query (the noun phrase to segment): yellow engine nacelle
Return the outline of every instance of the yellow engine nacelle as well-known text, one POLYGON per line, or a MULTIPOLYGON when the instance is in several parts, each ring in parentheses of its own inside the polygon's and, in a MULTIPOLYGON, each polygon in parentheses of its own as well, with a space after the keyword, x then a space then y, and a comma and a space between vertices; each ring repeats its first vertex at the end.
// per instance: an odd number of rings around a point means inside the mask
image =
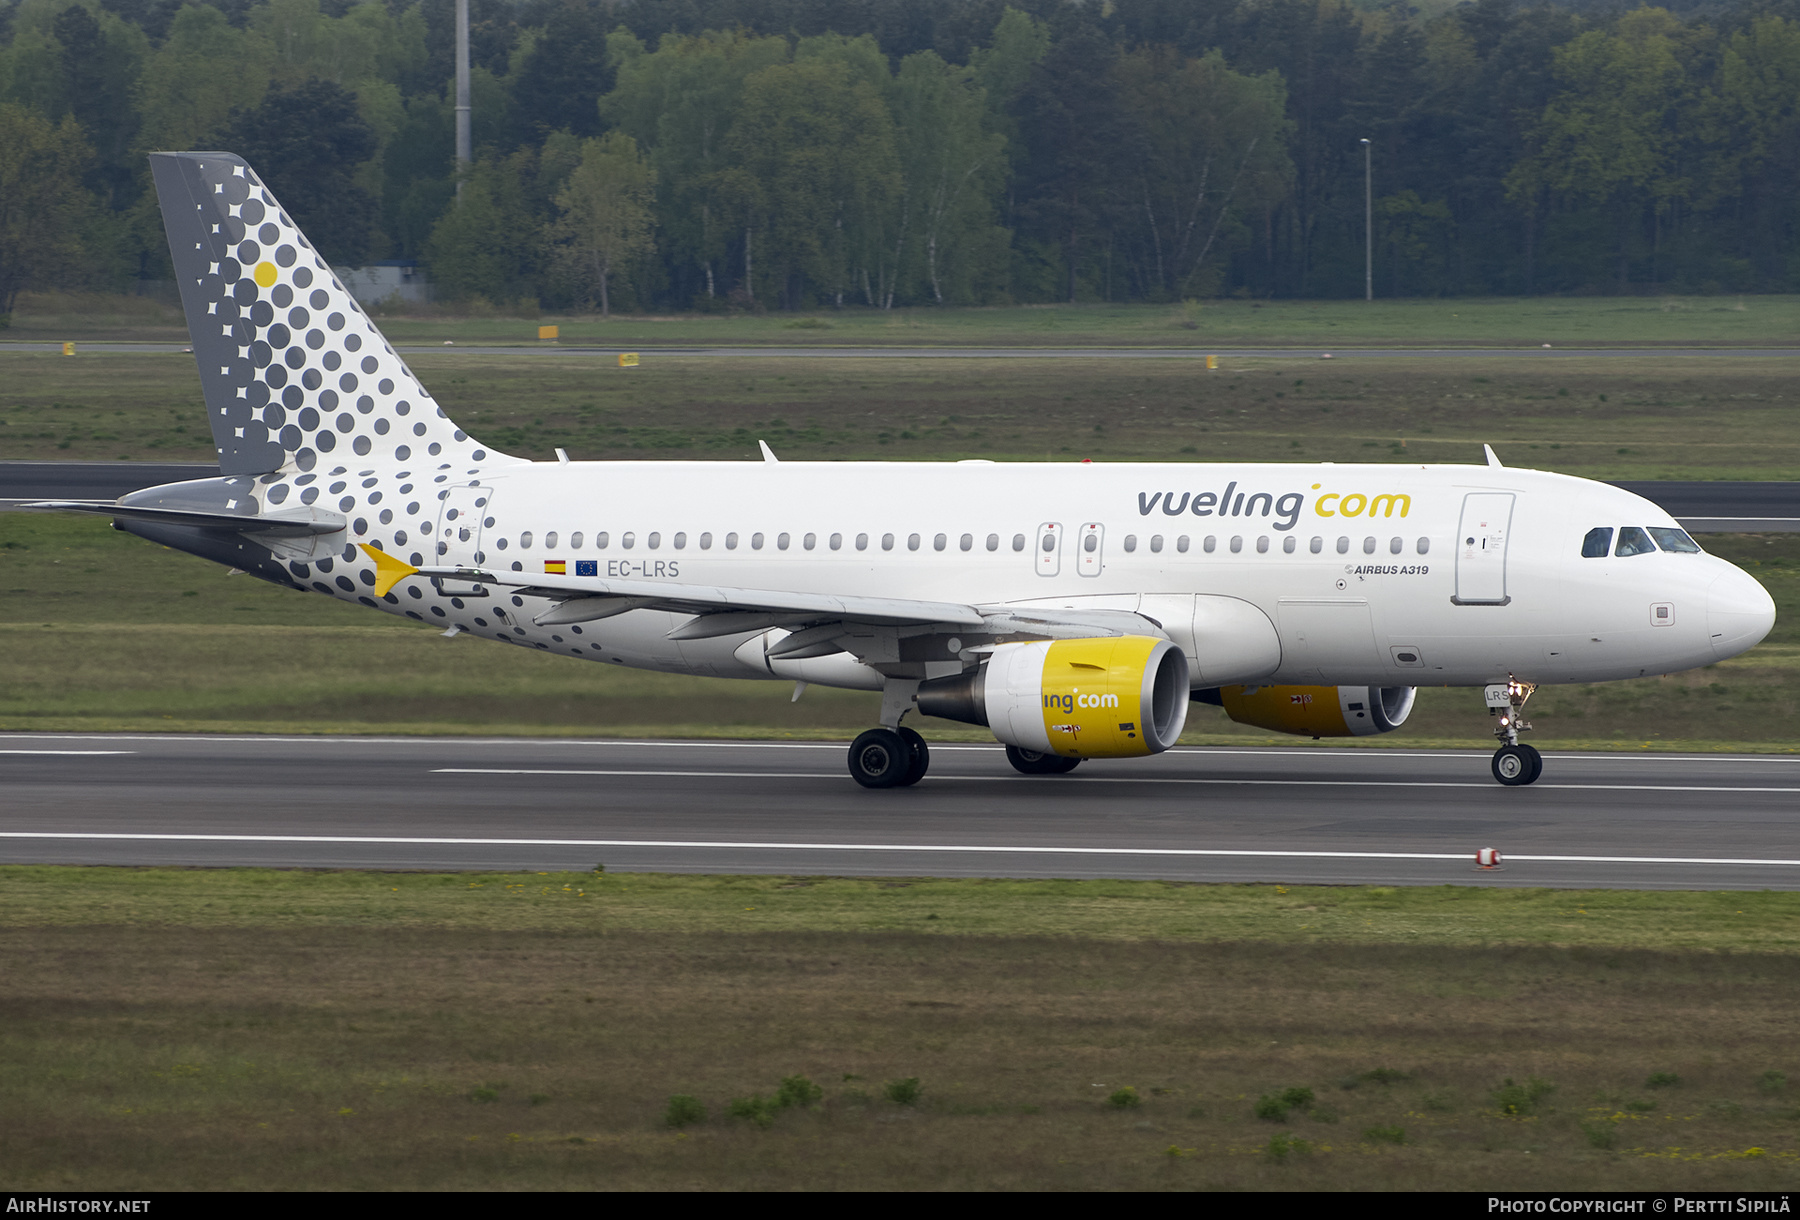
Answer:
POLYGON ((1196 692, 1196 698, 1219 705, 1233 721, 1286 733, 1315 737, 1375 735, 1399 728, 1411 712, 1417 688, 1362 686, 1226 686, 1214 692, 1196 692))
POLYGON ((917 704, 923 713, 988 726, 1000 741, 1036 752, 1079 758, 1141 756, 1160 752, 1175 744, 1186 722, 1189 674, 1185 654, 1168 641, 1143 635, 999 644, 985 666, 963 674, 921 684, 917 704))

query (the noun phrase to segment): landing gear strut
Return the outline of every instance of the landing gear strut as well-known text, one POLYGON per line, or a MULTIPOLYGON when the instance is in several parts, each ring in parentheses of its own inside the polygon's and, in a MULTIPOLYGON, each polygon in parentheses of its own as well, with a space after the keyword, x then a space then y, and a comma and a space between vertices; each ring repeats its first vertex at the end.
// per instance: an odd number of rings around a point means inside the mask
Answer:
POLYGON ((1532 746, 1519 744, 1519 732, 1531 730, 1532 725, 1522 717, 1523 706, 1535 689, 1535 685, 1509 677, 1508 683, 1489 685, 1484 692, 1490 714, 1498 718, 1494 736, 1502 743, 1493 757, 1491 767, 1495 779, 1505 786, 1522 786, 1534 783, 1542 773, 1543 765, 1541 754, 1532 746))
POLYGON ((919 683, 913 682, 890 682, 884 692, 882 715, 884 727, 867 730, 855 739, 849 750, 848 769, 853 779, 864 788, 894 788, 916 784, 928 771, 930 760, 929 748, 920 734, 898 723, 911 706, 919 683))

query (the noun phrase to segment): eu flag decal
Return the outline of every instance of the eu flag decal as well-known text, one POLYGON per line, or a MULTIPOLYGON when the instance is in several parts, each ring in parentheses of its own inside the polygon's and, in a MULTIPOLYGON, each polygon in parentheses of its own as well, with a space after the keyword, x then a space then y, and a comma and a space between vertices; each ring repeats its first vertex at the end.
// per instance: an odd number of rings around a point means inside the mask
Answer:
POLYGON ((594 577, 598 575, 596 560, 577 560, 575 574, 579 577, 594 577))

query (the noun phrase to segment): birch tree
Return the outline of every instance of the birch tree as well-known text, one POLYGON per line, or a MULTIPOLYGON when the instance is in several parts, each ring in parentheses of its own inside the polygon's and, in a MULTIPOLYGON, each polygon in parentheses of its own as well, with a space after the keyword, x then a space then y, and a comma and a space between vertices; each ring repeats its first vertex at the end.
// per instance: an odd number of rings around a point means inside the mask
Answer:
POLYGON ((1277 72, 1249 76, 1232 70, 1216 50, 1199 59, 1182 58, 1169 47, 1148 47, 1122 56, 1117 71, 1132 129, 1134 174, 1132 211, 1140 218, 1146 276, 1156 295, 1166 298, 1215 288, 1222 256, 1242 236, 1242 215, 1253 214, 1288 195, 1294 172, 1286 151, 1293 126, 1284 116, 1287 92, 1277 72))
POLYGON ((602 316, 610 315, 610 283, 615 275, 628 272, 654 251, 652 237, 655 174, 632 137, 617 129, 600 138, 583 141, 581 160, 555 197, 560 216, 552 229, 563 253, 591 298, 597 298, 602 316))

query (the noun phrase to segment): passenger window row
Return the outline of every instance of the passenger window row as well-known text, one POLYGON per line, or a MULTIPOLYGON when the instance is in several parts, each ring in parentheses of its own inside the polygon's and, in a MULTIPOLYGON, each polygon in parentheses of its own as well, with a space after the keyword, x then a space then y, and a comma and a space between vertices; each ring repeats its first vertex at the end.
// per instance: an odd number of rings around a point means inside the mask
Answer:
MULTIPOLYGON (((592 536, 593 549, 606 551, 612 543, 609 531, 599 531, 592 536)), ((976 535, 964 533, 956 540, 956 548, 967 553, 977 547, 976 535)), ((517 538, 518 549, 528 550, 540 544, 532 531, 524 531, 517 538)), ((587 537, 577 530, 566 537, 564 549, 581 550, 587 537)), ((636 531, 626 531, 617 538, 622 549, 633 550, 639 541, 636 531)), ((990 532, 981 543, 987 552, 1001 550, 1002 535, 990 532)), ((644 534, 643 541, 647 549, 659 549, 664 541, 660 530, 644 534)), ((780 532, 774 539, 776 550, 790 550, 795 540, 790 532, 780 532)), ((801 548, 811 552, 819 546, 819 534, 808 532, 799 539, 801 548)), ((938 533, 931 540, 932 549, 945 552, 951 544, 950 535, 938 533)), ((689 539, 688 532, 678 531, 669 538, 674 550, 686 549, 689 539)), ((560 534, 556 531, 548 531, 540 541, 544 549, 558 549, 560 534)), ((751 550, 763 550, 768 540, 764 532, 750 534, 748 543, 751 550)), ((825 542, 829 550, 843 550, 846 536, 841 533, 832 533, 825 542)), ((724 549, 735 550, 740 546, 740 533, 728 531, 723 538, 724 549)), ((869 550, 872 535, 858 532, 854 539, 854 550, 869 550)), ((698 549, 709 550, 714 546, 714 534, 709 531, 698 534, 698 549)), ((883 551, 895 550, 897 535, 887 533, 880 536, 879 545, 883 551)), ((914 533, 905 538, 906 549, 918 552, 923 544, 922 535, 914 533)), ((1025 534, 1014 534, 1010 543, 1012 551, 1021 552, 1027 547, 1025 534)), ((506 550, 512 544, 505 537, 494 540, 495 549, 506 550)))
MULTIPOLYGON (((578 530, 564 537, 557 531, 547 531, 540 540, 530 531, 521 532, 516 542, 518 549, 558 549, 560 541, 567 550, 580 551, 589 538, 578 530)), ((1681 530, 1654 530, 1666 550, 1700 550, 1681 530), (1676 535, 1680 541, 1664 540, 1662 535, 1676 535)), ((1612 530, 1602 529, 1589 532, 1583 555, 1605 554, 1612 530)), ((974 534, 962 533, 954 542, 959 551, 975 551, 979 539, 974 534)), ((661 531, 650 531, 641 538, 646 549, 659 550, 665 538, 661 531)), ((640 538, 635 531, 625 531, 616 539, 623 550, 636 549, 640 538)), ((1366 535, 1359 544, 1362 554, 1375 554, 1382 548, 1381 539, 1366 535)), ((609 531, 598 531, 591 539, 594 550, 608 550, 613 540, 609 531)), ((1386 541, 1386 552, 1397 556, 1406 550, 1406 539, 1395 535, 1386 541)), ((1643 532, 1632 526, 1621 532, 1620 555, 1641 553, 1627 548, 1626 533, 1643 539, 1643 532)), ((1002 536, 991 532, 979 542, 987 552, 1000 551, 1002 536)), ((673 550, 684 550, 689 543, 689 533, 679 530, 668 538, 673 550)), ((951 536, 940 532, 931 538, 931 549, 942 552, 950 548, 951 536)), ((899 543, 898 536, 889 532, 879 536, 879 549, 892 552, 899 543)), ((1350 536, 1338 536, 1333 547, 1338 554, 1350 554, 1354 543, 1350 536)), ((768 540, 763 531, 750 534, 748 543, 750 550, 764 550, 768 540)), ((925 543, 922 534, 912 533, 903 540, 906 550, 919 551, 925 543)), ((817 550, 820 536, 809 531, 799 539, 802 550, 817 550)), ((774 540, 776 550, 790 550, 794 541, 792 533, 780 532, 774 540)), ((1158 533, 1148 538, 1148 549, 1152 554, 1164 552, 1166 539, 1158 533)), ((873 535, 858 532, 852 543, 856 551, 869 550, 873 535)), ((1216 553, 1221 539, 1210 534, 1201 540, 1202 553, 1216 553)), ((1188 554, 1192 541, 1187 534, 1173 537, 1175 552, 1188 554)), ((727 532, 723 538, 724 550, 738 550, 741 540, 738 532, 727 532)), ((1281 553, 1296 554, 1299 540, 1292 535, 1281 539, 1281 553)), ((1135 554, 1141 541, 1136 534, 1127 534, 1123 540, 1123 551, 1135 554)), ((1308 553, 1323 554, 1327 539, 1314 535, 1308 543, 1308 553)), ((843 550, 845 535, 833 532, 825 542, 831 551, 843 550)), ((711 550, 716 536, 709 531, 698 534, 698 549, 711 550)), ((1026 548, 1026 535, 1014 534, 1010 541, 1010 550, 1022 553, 1026 548)), ((1242 535, 1228 539, 1229 553, 1242 553, 1246 539, 1242 535)), ((1255 539, 1255 552, 1269 553, 1272 540, 1265 534, 1255 539)), ((1429 554, 1430 539, 1421 535, 1413 544, 1416 554, 1429 554)), ((1091 534, 1082 540, 1088 552, 1098 549, 1099 537, 1091 534)), ((493 541, 496 550, 506 551, 513 544, 504 536, 493 541)), ((1054 539, 1046 538, 1047 549, 1054 547, 1054 539)), ((1643 548, 1654 550, 1644 538, 1643 548)))
MULTIPOLYGON (((1366 554, 1375 554, 1381 546, 1380 540, 1372 535, 1361 540, 1361 551, 1366 554)), ((1397 555, 1405 551, 1406 539, 1396 536, 1389 539, 1386 545, 1389 553, 1397 555)), ((1298 550, 1298 539, 1292 535, 1281 539, 1281 553, 1292 554, 1298 550)), ((1336 538, 1335 549, 1338 554, 1348 554, 1352 547, 1352 539, 1346 535, 1336 538)), ((1322 554, 1327 540, 1314 535, 1307 546, 1310 554, 1322 554)), ((1135 553, 1139 544, 1139 536, 1127 534, 1123 540, 1123 549, 1128 553, 1135 553)), ((1161 534, 1149 536, 1149 551, 1159 554, 1164 548, 1164 538, 1161 534)), ((1215 553, 1219 541, 1218 537, 1209 535, 1202 540, 1203 553, 1215 553)), ((1271 539, 1265 535, 1256 538, 1255 549, 1259 554, 1271 551, 1271 539)), ((1416 554, 1429 554, 1430 539, 1422 536, 1415 541, 1416 554)), ((1234 536, 1229 541, 1230 553, 1239 553, 1243 550, 1245 539, 1241 536, 1234 536)), ((1190 540, 1185 534, 1175 538, 1176 551, 1184 553, 1189 550, 1190 540)), ((1085 541, 1089 550, 1095 549, 1096 539, 1090 534, 1085 541)))
POLYGON ((1584 558, 1623 557, 1654 553, 1659 550, 1674 553, 1701 553, 1701 549, 1685 531, 1677 528, 1624 526, 1617 529, 1617 545, 1613 545, 1614 527, 1596 527, 1588 531, 1584 537, 1581 554, 1584 558))

